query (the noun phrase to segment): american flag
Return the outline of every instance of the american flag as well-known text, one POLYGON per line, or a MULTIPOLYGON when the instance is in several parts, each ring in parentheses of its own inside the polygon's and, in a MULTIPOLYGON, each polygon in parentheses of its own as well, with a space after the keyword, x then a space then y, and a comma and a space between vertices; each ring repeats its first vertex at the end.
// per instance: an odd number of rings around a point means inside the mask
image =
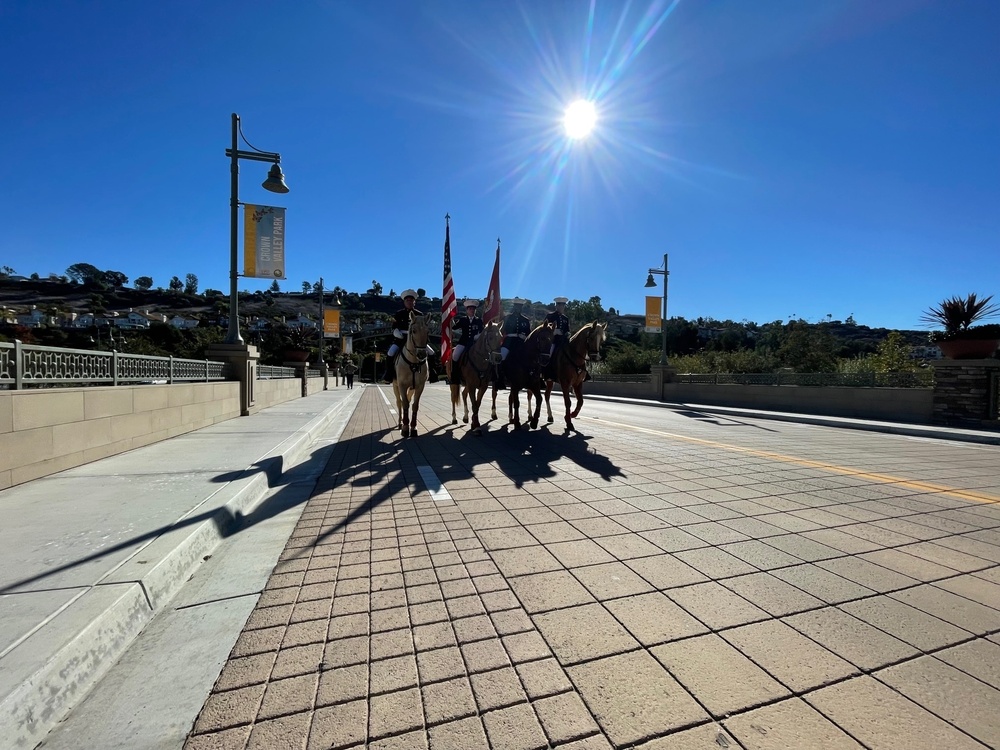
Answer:
POLYGON ((457 312, 457 304, 452 275, 452 270, 450 250, 450 215, 446 214, 446 233, 444 247, 444 258, 441 331, 442 345, 441 357, 444 364, 449 360, 451 351, 451 323, 457 312))

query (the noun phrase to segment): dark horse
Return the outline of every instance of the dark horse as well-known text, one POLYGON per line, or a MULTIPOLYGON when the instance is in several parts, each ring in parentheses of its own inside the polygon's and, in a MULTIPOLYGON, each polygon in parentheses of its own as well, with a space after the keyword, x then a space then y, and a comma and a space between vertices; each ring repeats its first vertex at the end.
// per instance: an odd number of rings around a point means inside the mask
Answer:
POLYGON ((607 324, 600 324, 596 321, 586 325, 573 334, 569 341, 557 350, 545 373, 545 403, 547 411, 547 422, 552 423, 553 419, 549 400, 554 381, 559 383, 564 399, 566 428, 566 432, 574 430, 572 419, 579 415, 583 401, 582 386, 586 376, 588 359, 599 360, 601 343, 605 340, 607 324), (576 409, 570 412, 570 390, 576 395, 576 409))
MULTIPOLYGON (((509 419, 514 425, 515 430, 520 429, 519 409, 520 405, 519 391, 523 389, 535 398, 535 408, 532 415, 529 399, 528 408, 529 417, 527 423, 529 429, 537 428, 540 413, 543 388, 542 371, 549 359, 549 354, 554 336, 554 327, 552 323, 546 322, 536 327, 528 336, 520 347, 512 351, 502 365, 509 390, 509 419)), ((494 381, 492 397, 492 418, 497 419, 496 410, 497 386, 494 381)))
POLYGON ((450 378, 452 368, 459 367, 464 386, 452 382, 451 389, 452 413, 452 424, 458 424, 456 411, 460 392, 465 411, 463 419, 464 424, 469 422, 469 401, 471 396, 472 404, 472 422, 469 429, 476 435, 481 435, 479 416, 480 406, 491 380, 491 374, 499 357, 499 351, 502 340, 502 321, 493 320, 487 325, 479 337, 462 355, 458 362, 448 362, 450 378))

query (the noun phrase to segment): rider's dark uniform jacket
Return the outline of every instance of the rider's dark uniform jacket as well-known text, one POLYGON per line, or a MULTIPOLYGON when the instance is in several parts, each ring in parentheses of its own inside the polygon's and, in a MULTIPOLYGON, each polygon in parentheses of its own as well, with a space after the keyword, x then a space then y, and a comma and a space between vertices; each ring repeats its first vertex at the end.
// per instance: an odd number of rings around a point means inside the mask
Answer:
POLYGON ((475 316, 471 318, 466 315, 464 316, 456 316, 452 321, 452 332, 460 332, 460 336, 456 337, 453 333, 453 338, 455 345, 462 345, 467 347, 472 344, 475 340, 484 330, 484 323, 481 317, 475 316))
POLYGON ((506 318, 504 324, 504 337, 502 346, 510 350, 520 346, 531 332, 531 326, 530 321, 524 314, 511 312, 506 318))
POLYGON ((558 348, 568 342, 569 338, 569 328, 570 324, 567 316, 557 311, 554 311, 546 315, 545 322, 551 322, 554 327, 554 343, 558 348))
POLYGON ((423 315, 423 313, 415 308, 411 310, 404 307, 395 313, 393 317, 393 322, 394 336, 398 339, 405 340, 410 323, 410 313, 417 315, 423 315), (402 335, 398 335, 396 331, 401 332, 402 335))

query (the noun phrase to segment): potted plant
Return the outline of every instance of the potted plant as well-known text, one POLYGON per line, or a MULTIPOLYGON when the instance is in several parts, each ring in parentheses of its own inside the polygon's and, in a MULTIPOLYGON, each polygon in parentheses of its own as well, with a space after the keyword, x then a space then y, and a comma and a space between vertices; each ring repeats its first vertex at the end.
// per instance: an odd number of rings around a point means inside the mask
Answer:
POLYGON ((992 356, 1000 343, 1000 324, 973 325, 980 321, 997 315, 1000 311, 1000 306, 992 302, 992 295, 982 298, 973 292, 965 297, 952 297, 925 311, 921 319, 925 322, 945 328, 943 332, 933 332, 929 339, 938 346, 946 357, 954 359, 967 359, 986 358, 992 356))
POLYGON ((316 331, 300 327, 287 327, 283 333, 286 340, 283 356, 285 362, 307 362, 311 353, 311 348, 312 338, 316 331))

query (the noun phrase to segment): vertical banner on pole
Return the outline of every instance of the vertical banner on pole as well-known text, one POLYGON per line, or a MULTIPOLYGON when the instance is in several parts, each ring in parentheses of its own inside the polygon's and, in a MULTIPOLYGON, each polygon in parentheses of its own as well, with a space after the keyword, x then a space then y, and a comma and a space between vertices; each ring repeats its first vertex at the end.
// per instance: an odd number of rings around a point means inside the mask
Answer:
POLYGON ((340 338, 340 310, 334 309, 325 309, 324 313, 323 330, 325 338, 340 338))
POLYGON ((645 333, 660 333, 662 324, 660 308, 661 298, 657 296, 647 296, 645 299, 645 333))
POLYGON ((244 276, 256 278, 285 279, 285 208, 244 204, 244 276))
POLYGON ((345 355, 349 355, 353 354, 353 337, 350 335, 345 335, 342 340, 342 353, 345 355))

